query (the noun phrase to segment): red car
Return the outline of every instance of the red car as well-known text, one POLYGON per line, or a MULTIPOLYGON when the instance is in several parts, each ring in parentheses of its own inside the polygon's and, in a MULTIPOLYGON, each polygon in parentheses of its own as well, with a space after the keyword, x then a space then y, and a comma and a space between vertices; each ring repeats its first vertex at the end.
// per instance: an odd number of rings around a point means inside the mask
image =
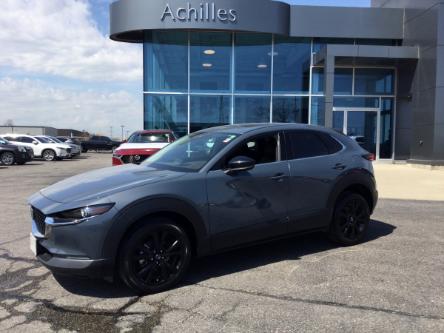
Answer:
POLYGON ((112 164, 115 166, 130 163, 139 164, 172 142, 176 140, 176 137, 172 131, 168 130, 146 130, 142 131, 138 131, 132 134, 127 141, 119 146, 114 152, 112 159, 112 164))

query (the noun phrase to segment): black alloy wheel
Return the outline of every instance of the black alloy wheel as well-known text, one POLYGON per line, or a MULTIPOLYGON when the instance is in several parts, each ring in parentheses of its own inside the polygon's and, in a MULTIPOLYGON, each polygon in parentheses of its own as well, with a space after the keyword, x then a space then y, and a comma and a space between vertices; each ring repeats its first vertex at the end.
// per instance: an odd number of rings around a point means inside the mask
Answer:
POLYGON ((367 201, 360 195, 356 193, 352 193, 348 192, 341 196, 336 206, 333 219, 330 230, 330 235, 331 239, 343 245, 355 245, 362 241, 367 231, 370 218, 370 210, 367 201))
POLYGON ((13 165, 15 162, 15 157, 13 153, 8 151, 1 153, 0 158, 0 160, 1 164, 9 166, 13 165))
POLYGON ((51 149, 47 149, 43 151, 42 156, 45 161, 52 161, 56 160, 56 153, 51 149))
POLYGON ((191 246, 188 236, 184 230, 169 219, 163 218, 156 218, 155 221, 150 221, 133 231, 124 242, 120 254, 119 272, 122 279, 129 287, 142 294, 156 293, 168 289, 181 280, 185 273, 189 265, 191 258, 191 246))

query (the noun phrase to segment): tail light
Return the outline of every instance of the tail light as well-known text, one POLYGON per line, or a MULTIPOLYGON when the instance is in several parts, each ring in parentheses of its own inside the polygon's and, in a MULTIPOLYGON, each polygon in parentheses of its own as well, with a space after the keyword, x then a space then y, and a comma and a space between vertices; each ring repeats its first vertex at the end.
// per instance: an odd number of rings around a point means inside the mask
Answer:
POLYGON ((370 153, 362 155, 363 158, 369 161, 375 161, 376 159, 376 155, 372 153, 370 153))

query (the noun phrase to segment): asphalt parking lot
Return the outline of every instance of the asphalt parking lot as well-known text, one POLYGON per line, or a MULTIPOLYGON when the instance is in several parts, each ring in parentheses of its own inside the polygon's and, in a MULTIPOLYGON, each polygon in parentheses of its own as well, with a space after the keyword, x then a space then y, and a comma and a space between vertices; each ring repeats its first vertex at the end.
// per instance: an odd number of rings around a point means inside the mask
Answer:
POLYGON ((30 218, 26 200, 29 195, 54 182, 81 172, 110 165, 111 154, 91 153, 73 161, 51 162, 35 161, 24 166, 0 168, 0 331, 81 332, 286 332, 444 332, 444 202, 436 202, 381 199, 372 220, 369 235, 363 244, 347 248, 335 247, 321 234, 298 237, 201 259, 194 263, 184 283, 177 288, 157 295, 138 297, 120 284, 111 284, 107 282, 66 278, 57 280, 33 258, 29 246, 30 218))

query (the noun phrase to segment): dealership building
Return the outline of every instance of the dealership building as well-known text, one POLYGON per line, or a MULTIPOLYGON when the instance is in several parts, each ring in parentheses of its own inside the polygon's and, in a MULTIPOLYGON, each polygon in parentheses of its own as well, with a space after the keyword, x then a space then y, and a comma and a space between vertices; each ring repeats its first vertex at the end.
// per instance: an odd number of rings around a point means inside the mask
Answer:
POLYGON ((366 149, 374 153, 382 160, 406 160, 412 163, 444 165, 444 0, 372 0, 372 8, 298 6, 272 0, 219 0, 211 2, 190 0, 118 0, 111 5, 111 38, 116 41, 142 43, 144 51, 144 125, 145 129, 160 128, 171 129, 182 135, 212 126, 241 123, 296 122, 331 127, 357 139, 366 149))

